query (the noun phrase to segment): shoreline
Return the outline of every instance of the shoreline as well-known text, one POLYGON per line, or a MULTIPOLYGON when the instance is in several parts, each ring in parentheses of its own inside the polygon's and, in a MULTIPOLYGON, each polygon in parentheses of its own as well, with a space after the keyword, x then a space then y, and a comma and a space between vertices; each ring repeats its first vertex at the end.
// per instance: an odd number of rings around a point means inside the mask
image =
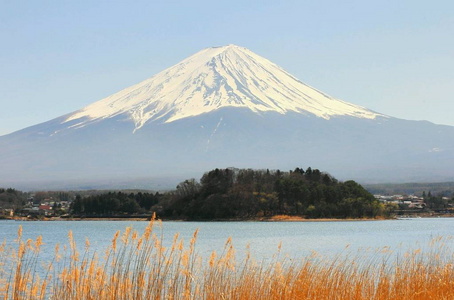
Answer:
MULTIPOLYGON (((366 221, 376 221, 387 220, 384 218, 361 218, 357 219, 349 218, 318 218, 316 219, 306 218, 299 216, 277 215, 277 216, 246 219, 224 219, 202 220, 171 219, 161 219, 157 218, 156 220, 177 222, 343 222, 366 221)), ((149 221, 152 219, 148 217, 67 217, 63 218, 59 217, 47 217, 39 219, 32 219, 25 217, 17 217, 10 220, 25 221, 74 221, 130 221, 134 222, 145 221, 149 221)))
MULTIPOLYGON (((307 218, 300 216, 279 215, 268 217, 261 217, 246 219, 223 219, 201 220, 173 219, 161 219, 157 218, 156 220, 177 222, 344 222, 367 221, 399 220, 406 220, 422 218, 450 218, 454 216, 450 214, 446 214, 442 215, 404 215, 400 216, 396 215, 391 218, 380 217, 376 218, 307 218)), ((2 220, 30 221, 128 221, 133 222, 146 221, 150 221, 152 217, 133 216, 129 217, 126 216, 122 217, 54 217, 34 218, 20 217, 6 218, 2 220)))

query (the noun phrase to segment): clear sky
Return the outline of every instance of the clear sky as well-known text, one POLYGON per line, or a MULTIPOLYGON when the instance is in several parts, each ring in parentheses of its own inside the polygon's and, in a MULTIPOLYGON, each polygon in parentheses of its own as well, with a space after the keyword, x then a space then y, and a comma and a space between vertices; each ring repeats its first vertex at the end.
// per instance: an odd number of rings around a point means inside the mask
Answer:
POLYGON ((439 124, 454 125, 454 1, 384 0, 374 1, 186 1, 13 1, 2 0, 0 6, 0 135, 5 134, 52 119, 81 108, 151 76, 206 47, 236 44, 247 48, 279 65, 304 82, 334 97, 395 117, 416 120, 427 120, 439 124))

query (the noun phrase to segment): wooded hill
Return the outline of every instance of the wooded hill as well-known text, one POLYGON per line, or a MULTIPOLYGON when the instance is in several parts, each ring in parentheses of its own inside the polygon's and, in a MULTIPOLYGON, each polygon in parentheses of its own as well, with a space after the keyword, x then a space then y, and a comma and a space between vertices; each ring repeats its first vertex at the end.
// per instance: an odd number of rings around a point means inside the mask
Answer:
POLYGON ((353 181, 340 182, 328 174, 309 167, 305 170, 298 168, 292 171, 240 169, 229 168, 225 169, 215 169, 204 174, 200 181, 193 179, 186 180, 180 183, 173 192, 161 193, 131 193, 113 192, 86 197, 77 197, 72 206, 72 212, 77 215, 104 215, 145 213, 156 212, 158 217, 167 219, 204 220, 223 220, 230 219, 237 220, 286 215, 303 216, 309 218, 373 218, 386 215, 390 212, 359 184, 353 181))
POLYGON ((164 217, 185 218, 193 220, 228 219, 249 219, 259 217, 267 217, 284 214, 289 215, 305 216, 309 218, 371 218, 386 215, 385 207, 360 185, 353 181, 340 182, 328 174, 309 167, 305 170, 297 168, 293 171, 286 172, 265 170, 239 169, 216 169, 204 174, 199 183, 193 179, 184 181, 178 185, 175 192, 163 203, 161 213, 164 217))

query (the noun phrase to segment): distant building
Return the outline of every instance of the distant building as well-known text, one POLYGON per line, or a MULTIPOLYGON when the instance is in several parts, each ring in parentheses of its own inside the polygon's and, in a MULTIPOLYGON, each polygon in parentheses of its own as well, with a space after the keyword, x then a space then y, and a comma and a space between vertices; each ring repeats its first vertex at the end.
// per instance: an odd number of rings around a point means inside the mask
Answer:
POLYGON ((53 211, 51 206, 49 205, 41 205, 38 207, 39 211, 43 212, 44 215, 47 216, 53 215, 53 211))

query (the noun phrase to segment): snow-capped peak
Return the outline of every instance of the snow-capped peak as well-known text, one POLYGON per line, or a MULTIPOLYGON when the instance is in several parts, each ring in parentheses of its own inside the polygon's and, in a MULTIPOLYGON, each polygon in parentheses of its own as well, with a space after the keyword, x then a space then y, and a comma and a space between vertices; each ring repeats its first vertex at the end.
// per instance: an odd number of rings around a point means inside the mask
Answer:
POLYGON ((225 107, 235 107, 248 108, 254 112, 262 112, 273 111, 283 114, 288 112, 307 113, 327 119, 333 116, 349 116, 362 118, 373 119, 379 115, 362 107, 333 98, 303 83, 277 65, 245 48, 234 45, 229 45, 221 47, 206 48, 175 65, 140 83, 130 87, 92 104, 76 112, 68 117, 65 122, 81 119, 80 125, 92 120, 108 118, 122 114, 128 114, 134 122, 137 130, 147 122, 157 120, 168 123, 180 119, 210 112, 225 107))

